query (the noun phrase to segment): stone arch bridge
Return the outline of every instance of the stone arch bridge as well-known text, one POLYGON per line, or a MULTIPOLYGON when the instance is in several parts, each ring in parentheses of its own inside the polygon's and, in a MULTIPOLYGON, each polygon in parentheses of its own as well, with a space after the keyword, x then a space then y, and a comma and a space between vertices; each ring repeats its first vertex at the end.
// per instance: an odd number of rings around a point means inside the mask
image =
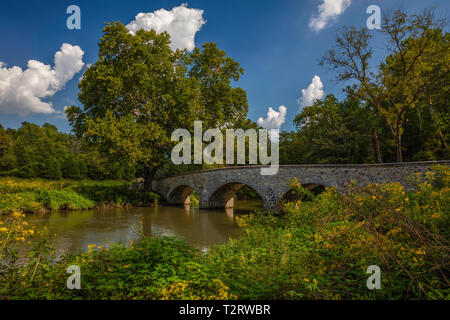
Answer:
POLYGON ((346 187, 351 180, 356 181, 357 185, 363 186, 372 183, 399 182, 407 188, 412 188, 407 178, 412 173, 420 172, 423 174, 436 164, 449 165, 450 161, 432 161, 428 162, 420 162, 376 164, 342 165, 281 165, 276 175, 260 175, 261 166, 244 166, 189 172, 153 181, 153 189, 165 198, 169 204, 180 205, 189 203, 189 196, 193 190, 200 195, 200 208, 229 208, 233 206, 233 198, 237 190, 246 185, 254 189, 263 199, 265 209, 274 210, 277 204, 290 189, 288 181, 296 177, 302 185, 319 185, 327 187, 337 187, 339 191, 345 192, 346 187))

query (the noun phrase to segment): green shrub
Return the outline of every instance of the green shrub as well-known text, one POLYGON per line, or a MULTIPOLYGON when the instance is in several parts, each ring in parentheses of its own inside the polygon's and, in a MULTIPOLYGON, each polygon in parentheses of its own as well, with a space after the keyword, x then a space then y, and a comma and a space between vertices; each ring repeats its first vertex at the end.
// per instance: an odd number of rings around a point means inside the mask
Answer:
POLYGON ((51 210, 56 209, 66 209, 75 210, 93 208, 95 205, 93 201, 85 198, 74 191, 70 189, 66 189, 62 190, 42 190, 36 191, 38 201, 43 204, 46 208, 51 210))
POLYGON ((200 261, 201 257, 199 252, 191 248, 181 241, 171 238, 145 238, 141 241, 128 247, 118 244, 106 249, 91 244, 88 254, 72 255, 67 255, 56 264, 49 265, 36 274, 31 285, 27 282, 25 287, 21 288, 21 283, 8 284, 0 287, 0 295, 13 299, 18 298, 34 299, 38 298, 57 299, 220 299, 235 298, 228 293, 228 289, 219 279, 215 279, 204 265, 200 261), (82 271, 81 284, 81 290, 68 290, 66 286, 67 275, 66 268, 70 265, 78 265, 82 271))
MULTIPOLYGON (((221 275, 221 280, 230 287, 230 292, 242 299, 402 299, 450 299, 450 289, 448 281, 450 248, 449 241, 450 188, 448 184, 436 187, 434 175, 430 173, 419 183, 415 192, 406 192, 400 184, 371 185, 365 188, 352 187, 347 195, 340 194, 334 189, 328 189, 319 196, 313 196, 311 201, 299 201, 288 203, 282 216, 260 213, 253 214, 241 219, 240 223, 246 232, 245 237, 214 249, 206 257, 209 266, 213 273, 221 275), (371 291, 366 288, 367 268, 371 265, 379 265, 382 273, 382 289, 371 291)), ((295 181, 292 187, 302 192, 306 191, 295 181)), ((448 175, 449 169, 441 169, 447 173, 440 173, 441 178, 448 175)))
POLYGON ((44 207, 44 205, 38 201, 36 193, 29 191, 24 192, 7 194, 0 194, 0 213, 11 213, 16 211, 29 212, 34 212, 44 207))

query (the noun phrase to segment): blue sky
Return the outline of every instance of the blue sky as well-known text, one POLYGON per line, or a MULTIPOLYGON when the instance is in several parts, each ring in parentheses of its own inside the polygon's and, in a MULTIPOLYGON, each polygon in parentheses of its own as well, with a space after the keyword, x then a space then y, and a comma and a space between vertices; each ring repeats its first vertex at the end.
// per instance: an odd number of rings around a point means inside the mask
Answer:
MULTIPOLYGON (((266 118, 269 106, 276 110, 283 104, 287 111, 282 130, 293 130, 292 121, 299 110, 299 100, 302 96, 302 89, 306 89, 316 74, 320 79, 325 94, 332 93, 340 97, 342 86, 335 81, 335 74, 321 68, 317 61, 333 43, 336 28, 346 25, 365 26, 368 15, 365 9, 372 4, 379 5, 382 11, 402 6, 410 13, 434 5, 438 8, 438 13, 448 16, 450 1, 442 0, 396 0, 392 1, 360 0, 334 0, 340 2, 348 2, 348 7, 320 31, 315 31, 310 25, 311 18, 318 15, 318 7, 325 0, 241 1, 228 0, 224 1, 211 0, 205 1, 98 1, 42 1, 3 2, 0 13, 0 61, 6 64, 3 68, 19 67, 26 70, 28 60, 33 59, 53 67, 55 54, 64 42, 79 47, 85 52, 82 58, 85 65, 96 62, 98 49, 97 45, 104 22, 119 21, 128 25, 139 12, 149 13, 162 8, 167 10, 186 2, 189 8, 202 9, 206 22, 196 34, 194 43, 198 46, 205 42, 213 41, 230 56, 239 62, 245 70, 245 74, 237 84, 248 92, 249 108, 248 117, 256 122, 259 117, 266 118), (66 26, 66 8, 73 3, 81 8, 81 30, 68 30, 66 26)), ((2 95, 9 94, 2 91, 0 78, 0 123, 5 127, 18 128, 22 120, 42 124, 48 121, 67 133, 71 129, 61 113, 66 105, 77 105, 78 83, 85 66, 72 79, 59 86, 55 93, 41 100, 50 103, 55 112, 46 114, 35 113, 24 115, 6 113, 1 101, 2 95)), ((385 44, 379 36, 379 31, 373 30, 375 37, 372 44, 375 50, 375 59, 384 56, 385 44)))

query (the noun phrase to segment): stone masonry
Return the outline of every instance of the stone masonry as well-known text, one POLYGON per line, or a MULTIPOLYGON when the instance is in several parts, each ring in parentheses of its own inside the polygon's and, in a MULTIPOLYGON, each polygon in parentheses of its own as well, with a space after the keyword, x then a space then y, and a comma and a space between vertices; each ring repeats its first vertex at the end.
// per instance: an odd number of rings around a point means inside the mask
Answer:
POLYGON ((302 185, 321 185, 327 187, 337 187, 338 191, 345 192, 347 186, 352 179, 360 186, 376 183, 399 182, 408 189, 412 187, 408 180, 408 176, 417 172, 424 174, 435 164, 450 165, 450 161, 432 161, 428 162, 421 162, 377 164, 341 165, 286 165, 280 166, 277 175, 265 176, 260 174, 260 166, 242 166, 191 172, 173 176, 154 181, 153 189, 166 199, 169 204, 188 204, 190 194, 194 189, 200 196, 200 208, 225 208, 232 207, 234 194, 244 185, 251 187, 259 194, 264 201, 264 207, 268 210, 273 210, 285 194, 290 190, 289 181, 296 177, 302 185))

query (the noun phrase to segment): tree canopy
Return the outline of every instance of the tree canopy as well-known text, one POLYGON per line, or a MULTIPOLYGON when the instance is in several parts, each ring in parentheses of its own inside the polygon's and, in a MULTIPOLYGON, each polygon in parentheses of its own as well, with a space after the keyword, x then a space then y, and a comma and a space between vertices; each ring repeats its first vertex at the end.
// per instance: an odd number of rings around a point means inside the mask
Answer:
POLYGON ((141 29, 133 36, 122 23, 115 22, 106 25, 99 43, 99 56, 97 62, 87 69, 79 85, 80 89, 79 99, 84 107, 69 107, 66 113, 78 137, 82 137, 99 148, 103 154, 113 159, 122 159, 126 162, 144 167, 145 189, 151 191, 151 182, 156 171, 168 161, 173 144, 170 140, 171 134, 177 128, 193 129, 194 120, 203 120, 206 126, 212 128, 243 121, 246 117, 248 108, 246 93, 243 89, 232 87, 232 81, 238 81, 243 72, 239 64, 228 56, 213 43, 204 43, 201 49, 197 48, 190 53, 184 50, 170 50, 170 36, 165 32, 157 34, 154 30, 146 31, 141 29))
POLYGON ((436 89, 442 87, 443 82, 448 83, 450 60, 449 51, 448 33, 442 33, 446 21, 437 18, 432 10, 426 10, 422 13, 408 16, 403 10, 399 9, 384 17, 383 25, 381 31, 386 37, 389 55, 378 67, 371 65, 371 59, 373 52, 370 46, 371 33, 364 27, 358 29, 354 27, 340 29, 337 35, 335 47, 327 51, 321 60, 321 65, 326 66, 338 72, 338 80, 345 82, 351 80, 355 83, 357 95, 377 112, 385 121, 386 126, 394 139, 396 150, 396 161, 403 162, 403 151, 402 138, 404 131, 404 127, 409 112, 416 109, 433 92, 441 96, 437 99, 442 101, 449 92, 445 90, 436 93, 436 89))

